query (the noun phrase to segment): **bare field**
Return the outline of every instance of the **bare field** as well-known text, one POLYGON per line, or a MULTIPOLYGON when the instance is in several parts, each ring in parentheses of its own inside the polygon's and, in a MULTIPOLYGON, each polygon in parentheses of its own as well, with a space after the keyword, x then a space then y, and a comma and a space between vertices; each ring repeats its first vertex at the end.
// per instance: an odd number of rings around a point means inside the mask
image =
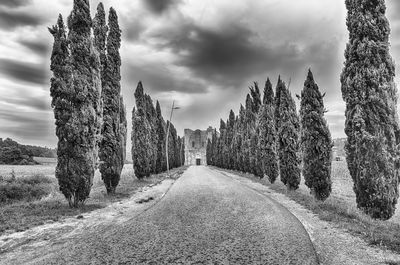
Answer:
POLYGON ((0 176, 9 177, 11 174, 13 170, 16 176, 17 177, 27 176, 39 174, 40 175, 44 175, 50 177, 54 177, 56 164, 50 164, 46 165, 0 165, 0 176))

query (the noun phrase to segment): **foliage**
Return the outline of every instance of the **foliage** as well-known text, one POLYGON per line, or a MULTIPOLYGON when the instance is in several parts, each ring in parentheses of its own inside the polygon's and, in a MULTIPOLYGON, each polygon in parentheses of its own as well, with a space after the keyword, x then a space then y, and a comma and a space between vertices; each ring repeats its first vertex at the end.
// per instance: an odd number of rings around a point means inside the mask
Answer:
POLYGON ((318 86, 315 82, 311 71, 310 69, 301 94, 301 107, 300 111, 301 123, 301 144, 303 159, 303 165, 302 174, 305 180, 305 184, 309 187, 314 197, 319 200, 326 200, 329 196, 332 189, 331 174, 332 152, 332 141, 329 129, 324 116, 325 111, 323 101, 323 97, 319 90, 318 86))
MULTIPOLYGON (((19 143, 9 138, 4 139, 0 138, 0 153, 7 149, 12 150, 16 150, 27 160, 26 162, 35 164, 31 157, 41 157, 56 158, 56 150, 51 148, 36 146, 19 144, 19 143)), ((12 159, 6 155, 2 155, 0 159, 0 164, 22 164, 26 163, 20 158, 22 157, 17 157, 17 159, 12 159)))
POLYGON ((50 67, 53 73, 51 80, 51 87, 52 105, 56 122, 56 134, 59 140, 57 153, 58 159, 56 173, 60 189, 68 201, 71 207, 82 205, 89 196, 96 164, 97 157, 98 135, 101 121, 99 116, 101 112, 100 95, 101 86, 100 79, 100 63, 98 55, 93 46, 92 32, 92 20, 90 14, 89 0, 75 0, 71 14, 68 19, 68 37, 61 14, 56 25, 49 29, 54 38, 54 42, 50 67))
POLYGON ((274 183, 277 178, 279 174, 278 158, 277 154, 276 145, 276 133, 274 115, 274 107, 272 101, 268 103, 263 105, 258 118, 259 122, 258 147, 260 154, 259 165, 263 177, 265 173, 266 174, 270 182, 274 183))
MULTIPOLYGON (((121 173, 124 164, 123 155, 124 145, 124 140, 121 136, 121 123, 120 119, 121 113, 121 84, 120 86, 121 77, 120 73, 121 61, 119 51, 121 44, 121 31, 118 22, 118 17, 115 10, 111 8, 109 13, 108 24, 109 31, 107 37, 106 52, 102 67, 102 83, 103 121, 101 133, 102 137, 99 156, 101 161, 100 170, 108 194, 114 194, 119 182, 121 173)), ((103 34, 107 32, 104 20, 104 9, 99 5, 97 18, 99 18, 99 34, 98 38, 100 43, 99 47, 103 46, 105 40, 103 34)))
POLYGON ((136 177, 140 179, 151 174, 156 174, 161 172, 167 170, 166 159, 166 146, 167 128, 169 125, 168 146, 168 158, 170 169, 184 165, 184 151, 183 140, 179 137, 173 124, 169 122, 165 122, 162 116, 160 104, 157 100, 156 107, 154 107, 152 99, 149 95, 144 93, 143 84, 139 82, 134 94, 136 103, 136 107, 133 108, 132 115, 132 159, 136 177))
POLYGON ((295 190, 299 187, 300 181, 300 167, 299 150, 300 146, 299 141, 299 137, 300 125, 298 116, 297 116, 295 103, 291 95, 284 82, 280 81, 278 85, 280 88, 280 96, 278 114, 278 129, 277 127, 278 143, 279 165, 281 181, 286 185, 289 190, 295 190))
POLYGON ((393 216, 399 193, 398 189, 400 176, 399 171, 399 154, 400 132, 397 114, 397 92, 394 81, 395 71, 395 65, 390 55, 389 38, 390 28, 385 13, 386 9, 384 0, 369 1, 367 4, 365 0, 346 0, 346 6, 348 11, 347 24, 350 39, 345 52, 345 65, 341 76, 342 90, 342 96, 346 103, 346 123, 345 130, 347 137, 346 150, 348 167, 354 183, 354 189, 356 196, 357 206, 372 217, 386 220, 393 216))
POLYGON ((19 201, 29 201, 36 200, 48 195, 51 191, 51 187, 49 187, 49 184, 53 183, 53 180, 43 175, 37 175, 15 178, 12 177, 8 179, 2 178, 0 181, 0 204, 9 203, 19 201))

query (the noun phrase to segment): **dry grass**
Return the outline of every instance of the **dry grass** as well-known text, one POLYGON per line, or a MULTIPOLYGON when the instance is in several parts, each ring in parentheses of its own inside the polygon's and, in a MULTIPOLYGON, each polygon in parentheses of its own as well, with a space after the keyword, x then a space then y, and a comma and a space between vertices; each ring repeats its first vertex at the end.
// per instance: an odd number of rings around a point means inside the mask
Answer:
MULTIPOLYGON (((54 175, 54 165, 52 166, 9 166, 1 167, 0 173, 7 172, 9 176, 12 169, 16 173, 17 179, 36 174, 50 175, 55 180, 47 186, 48 192, 48 196, 36 201, 25 201, 14 203, 1 205, 0 210, 0 235, 7 231, 22 231, 48 222, 59 221, 66 217, 73 216, 100 208, 105 207, 111 203, 119 201, 130 196, 142 188, 149 185, 159 183, 168 176, 164 173, 140 180, 134 177, 132 165, 126 165, 122 172, 120 183, 114 196, 107 196, 103 182, 102 182, 100 173, 97 171, 94 178, 93 185, 89 198, 86 202, 85 206, 79 209, 71 209, 61 193, 58 190, 58 185, 54 175)), ((186 169, 186 167, 183 167, 171 170, 172 177, 177 179, 186 169)))
POLYGON ((352 188, 353 184, 345 161, 334 161, 332 165, 332 181, 333 183, 331 196, 324 202, 316 201, 311 195, 308 188, 304 184, 303 179, 300 188, 296 191, 288 191, 284 185, 278 180, 273 185, 265 178, 261 180, 250 174, 235 173, 268 186, 274 190, 285 195, 318 215, 320 219, 331 222, 355 235, 362 237, 369 244, 392 250, 400 254, 400 209, 389 221, 374 220, 369 217, 356 208, 355 195, 352 188))

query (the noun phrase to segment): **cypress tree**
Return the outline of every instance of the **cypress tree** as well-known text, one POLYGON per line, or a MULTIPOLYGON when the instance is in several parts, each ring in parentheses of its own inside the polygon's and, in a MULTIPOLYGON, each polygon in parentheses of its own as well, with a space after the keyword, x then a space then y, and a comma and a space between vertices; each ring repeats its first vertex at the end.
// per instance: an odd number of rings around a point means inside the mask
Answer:
POLYGON ((267 78, 264 89, 263 104, 272 104, 273 106, 274 102, 275 98, 274 99, 274 94, 272 86, 272 83, 271 83, 269 78, 267 78))
POLYGON ((281 95, 282 91, 285 87, 285 86, 280 76, 279 76, 276 89, 275 100, 275 118, 276 128, 278 131, 280 124, 280 115, 279 110, 281 102, 281 95))
POLYGON ((234 139, 235 118, 235 115, 233 111, 234 110, 230 110, 229 117, 227 123, 226 142, 224 155, 226 159, 226 168, 231 169, 235 168, 234 167, 234 151, 232 147, 234 139))
POLYGON ((181 166, 184 166, 185 164, 185 137, 182 137, 181 140, 182 141, 181 146, 181 166))
POLYGON ((384 0, 367 1, 363 0, 346 0, 346 6, 348 11, 347 22, 350 39, 345 52, 345 65, 341 76, 342 90, 342 96, 346 103, 346 122, 345 131, 347 135, 346 151, 348 167, 354 183, 354 189, 356 196, 357 206, 373 218, 377 218, 385 220, 393 216, 398 198, 399 174, 399 153, 400 133, 397 115, 397 92, 394 81, 395 71, 395 65, 389 53, 389 42, 390 26, 385 15, 386 9, 384 0))
POLYGON ((51 67, 54 76, 51 81, 52 85, 51 89, 52 103, 54 110, 56 122, 56 134, 59 138, 58 147, 58 160, 56 170, 56 176, 58 180, 60 189, 68 201, 71 207, 77 207, 83 204, 89 195, 92 184, 97 159, 98 131, 100 120, 98 115, 101 111, 100 96, 101 85, 100 80, 100 64, 98 54, 94 51, 91 33, 92 21, 90 15, 89 0, 75 0, 71 14, 68 20, 69 33, 67 38, 61 15, 57 25, 50 30, 55 40, 53 49, 51 67))
POLYGON ((262 103, 261 98, 261 94, 259 89, 258 84, 257 82, 254 82, 254 87, 250 87, 250 93, 252 98, 253 106, 253 113, 257 114, 259 111, 261 107, 262 103))
POLYGON ((165 150, 165 143, 166 137, 165 126, 165 122, 162 116, 161 109, 159 102, 157 100, 156 105, 156 124, 157 144, 157 148, 156 173, 159 173, 164 171, 168 169, 166 167, 165 150))
POLYGON ((113 194, 119 182, 123 164, 121 164, 121 148, 122 144, 120 134, 120 83, 121 77, 120 73, 121 61, 119 50, 121 43, 121 31, 118 24, 118 18, 115 11, 112 7, 109 13, 109 17, 108 21, 109 25, 109 33, 107 37, 107 49, 106 64, 104 68, 102 97, 103 101, 103 115, 102 140, 100 150, 100 158, 102 162, 100 166, 100 171, 108 194, 113 194))
POLYGON ((290 190, 294 190, 298 188, 300 183, 300 171, 298 154, 300 145, 299 144, 299 132, 300 126, 298 116, 297 116, 295 103, 284 83, 281 82, 279 105, 278 113, 279 113, 278 141, 279 149, 279 163, 281 180, 290 190))
POLYGON ((53 73, 53 77, 51 79, 51 85, 50 92, 52 99, 51 103, 54 113, 56 129, 56 134, 58 138, 57 151, 58 161, 57 159, 56 174, 60 189, 72 207, 72 196, 74 193, 75 188, 74 181, 75 177, 70 175, 68 163, 69 158, 72 157, 72 153, 68 153, 71 148, 72 150, 72 144, 68 142, 69 136, 68 132, 73 130, 70 127, 72 115, 74 109, 71 101, 73 96, 73 92, 69 90, 71 77, 70 54, 66 30, 63 20, 62 15, 60 14, 56 25, 49 29, 49 32, 53 35, 54 39, 53 49, 51 57, 51 63, 50 68, 53 73))
MULTIPOLYGON (((106 42, 108 27, 106 24, 106 16, 103 4, 100 2, 97 7, 97 12, 93 20, 93 29, 94 35, 93 44, 97 51, 99 55, 100 63, 101 87, 100 107, 99 110, 101 110, 97 113, 99 121, 97 131, 98 136, 97 143, 98 154, 100 155, 100 151, 102 142, 102 134, 103 112, 103 96, 102 94, 104 90, 104 86, 105 68, 107 58, 106 57, 106 42)), ((95 160, 98 161, 98 156, 95 160)), ((96 166, 97 169, 97 163, 96 166)))
POLYGON ((152 153, 149 147, 151 146, 151 135, 148 133, 151 129, 150 125, 142 108, 137 108, 139 109, 132 111, 134 112, 132 120, 132 154, 133 164, 135 176, 139 179, 150 176, 151 172, 151 155, 152 153))
POLYGON ((131 136, 132 146, 132 157, 135 176, 139 179, 149 176, 151 171, 150 164, 151 166, 151 135, 148 133, 151 132, 151 127, 147 119, 146 111, 145 96, 142 83, 143 82, 139 82, 134 94, 135 98, 136 108, 134 107, 132 111, 132 132, 131 136))
POLYGON ((258 164, 262 172, 267 175, 270 182, 274 183, 277 178, 279 174, 278 158, 277 151, 277 138, 275 125, 274 110, 274 97, 273 92, 272 85, 269 79, 267 79, 264 90, 263 104, 258 117, 258 124, 259 128, 258 133, 258 147, 260 160, 258 164))
POLYGON ((212 151, 212 144, 210 139, 207 140, 206 155, 206 159, 207 165, 211 165, 212 151))
POLYGON ((323 97, 319 90, 318 86, 315 82, 311 70, 309 70, 307 78, 304 84, 303 90, 301 94, 301 107, 300 111, 301 123, 301 143, 303 158, 303 167, 302 174, 305 180, 305 184, 309 187, 314 197, 319 200, 324 200, 328 198, 331 192, 331 185, 332 187, 331 176, 332 148, 332 141, 329 129, 326 121, 324 117, 325 108, 323 102, 323 97))
POLYGON ((124 104, 123 96, 121 94, 120 99, 120 112, 119 110, 120 116, 120 132, 121 152, 121 156, 120 154, 121 160, 121 172, 122 170, 126 160, 126 153, 127 133, 127 125, 126 112, 126 108, 124 104))
POLYGON ((107 37, 108 27, 106 23, 106 16, 104 8, 103 3, 100 2, 97 7, 97 12, 93 20, 94 43, 94 45, 98 51, 101 65, 102 89, 103 87, 104 80, 105 74, 105 68, 107 59, 106 52, 106 43, 107 37))

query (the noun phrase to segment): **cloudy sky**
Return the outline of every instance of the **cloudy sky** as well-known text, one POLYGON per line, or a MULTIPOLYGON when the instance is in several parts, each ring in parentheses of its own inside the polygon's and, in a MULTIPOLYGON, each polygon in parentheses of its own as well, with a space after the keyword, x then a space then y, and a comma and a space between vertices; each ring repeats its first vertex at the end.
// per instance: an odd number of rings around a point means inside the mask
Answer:
MULTIPOLYGON (((343 55, 348 36, 345 24, 346 10, 343 0, 250 0, 246 1, 212 0, 103 0, 105 7, 113 6, 118 12, 123 33, 122 53, 122 90, 129 113, 134 105, 133 93, 139 80, 143 81, 146 92, 161 102, 165 117, 174 98, 181 109, 174 114, 173 121, 182 136, 184 128, 204 129, 210 126, 218 126, 220 117, 226 119, 231 108, 237 113, 239 106, 244 100, 252 81, 258 81, 262 89, 267 76, 276 84, 279 73, 287 83, 291 80, 290 88, 294 96, 302 89, 307 69, 311 67, 320 89, 326 93, 325 103, 328 110, 327 117, 333 137, 344 137, 344 104, 341 96, 339 78, 344 59, 343 55)), ((0 137, 10 137, 22 143, 43 145, 55 147, 57 140, 55 136, 53 114, 50 106, 49 85, 50 74, 49 67, 52 39, 46 28, 55 23, 59 12, 66 18, 72 9, 73 0, 0 0, 0 137)), ((392 55, 397 64, 397 75, 400 76, 400 0, 387 0, 388 14, 392 30, 391 39, 392 55)), ((92 16, 99 1, 91 0, 92 16)))

